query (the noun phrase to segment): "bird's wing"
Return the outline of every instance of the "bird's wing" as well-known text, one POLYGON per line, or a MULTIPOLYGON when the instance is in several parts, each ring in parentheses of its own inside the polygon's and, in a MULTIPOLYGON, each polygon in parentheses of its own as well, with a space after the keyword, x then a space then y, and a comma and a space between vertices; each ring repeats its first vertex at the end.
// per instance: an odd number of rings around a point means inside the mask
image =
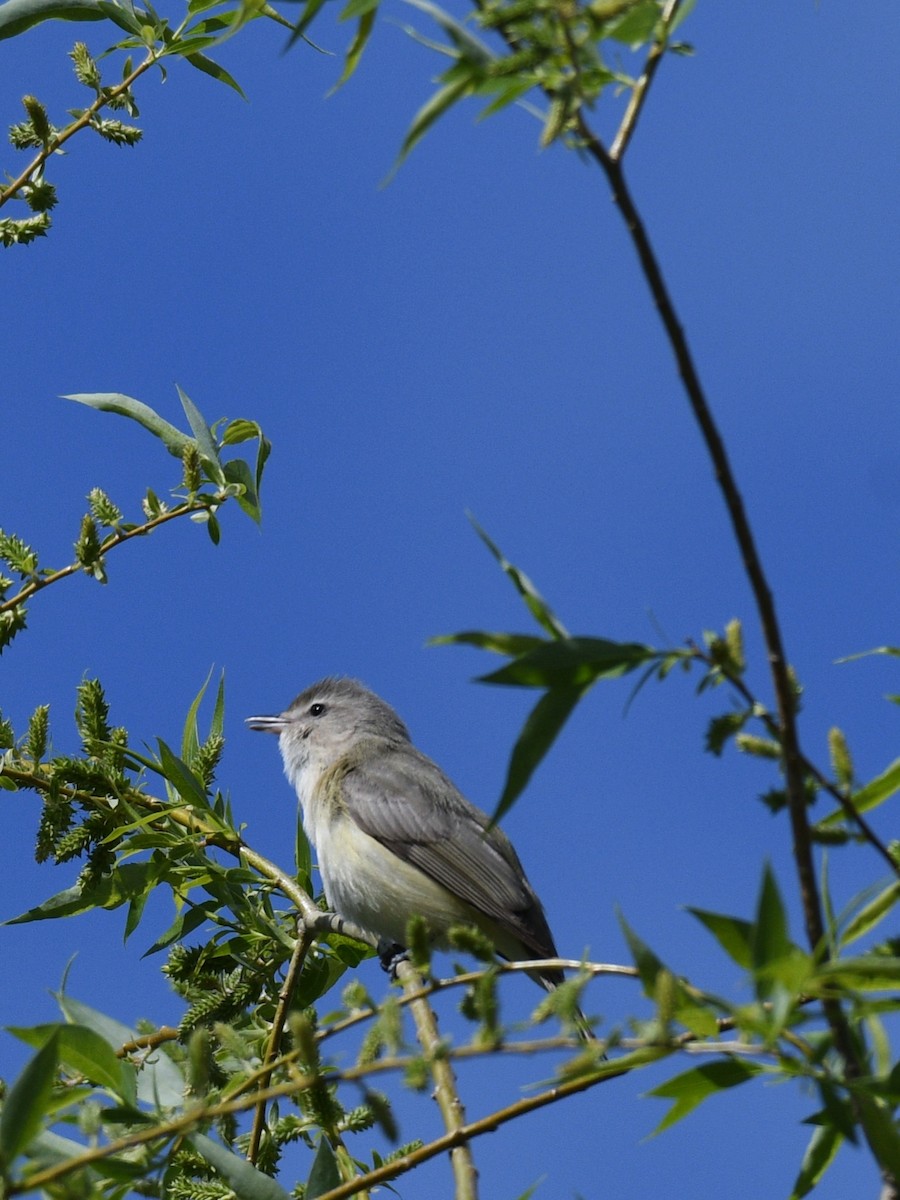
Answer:
POLYGON ((497 826, 489 828, 489 817, 464 799, 452 783, 433 762, 410 746, 392 744, 382 753, 368 757, 344 776, 342 793, 352 819, 365 832, 520 940, 535 957, 556 957, 556 950, 541 904, 527 880, 513 846, 497 826))

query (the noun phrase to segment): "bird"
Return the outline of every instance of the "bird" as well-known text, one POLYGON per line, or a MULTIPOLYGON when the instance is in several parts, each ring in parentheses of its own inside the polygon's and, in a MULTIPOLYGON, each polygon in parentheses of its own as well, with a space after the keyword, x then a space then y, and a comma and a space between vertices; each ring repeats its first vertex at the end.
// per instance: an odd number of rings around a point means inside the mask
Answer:
MULTIPOLYGON (((405 723, 389 704, 354 678, 329 676, 306 688, 278 715, 247 717, 249 729, 277 734, 286 776, 299 797, 305 830, 315 848, 326 900, 335 913, 366 931, 382 948, 390 944, 399 951, 405 944, 410 917, 423 917, 433 946, 446 950, 450 928, 461 925, 475 926, 488 937, 502 958, 518 962, 558 958, 557 948, 542 905, 509 839, 488 815, 465 798, 439 766, 414 746, 405 723)), ((563 983, 563 970, 543 965, 528 973, 549 992, 563 983)), ((579 1012, 577 1023, 590 1030, 579 1012)))

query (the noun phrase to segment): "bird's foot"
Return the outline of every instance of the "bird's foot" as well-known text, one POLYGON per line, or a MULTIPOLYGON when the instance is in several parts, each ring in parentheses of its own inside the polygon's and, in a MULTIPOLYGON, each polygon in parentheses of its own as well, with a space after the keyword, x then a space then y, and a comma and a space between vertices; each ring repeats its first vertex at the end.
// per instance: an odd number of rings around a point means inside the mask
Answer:
POLYGON ((405 947, 388 939, 381 939, 377 948, 377 953, 382 967, 389 975, 393 982, 396 978, 397 968, 401 962, 408 959, 408 953, 405 947))

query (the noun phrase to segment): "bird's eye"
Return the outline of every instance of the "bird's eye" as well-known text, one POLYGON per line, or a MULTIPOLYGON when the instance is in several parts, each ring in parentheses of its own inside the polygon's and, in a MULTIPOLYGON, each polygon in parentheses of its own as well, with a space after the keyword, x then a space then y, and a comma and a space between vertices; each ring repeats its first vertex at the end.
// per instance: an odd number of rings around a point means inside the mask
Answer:
POLYGON ((326 710, 326 705, 320 702, 316 702, 310 706, 309 714, 314 717, 318 717, 324 714, 326 710))

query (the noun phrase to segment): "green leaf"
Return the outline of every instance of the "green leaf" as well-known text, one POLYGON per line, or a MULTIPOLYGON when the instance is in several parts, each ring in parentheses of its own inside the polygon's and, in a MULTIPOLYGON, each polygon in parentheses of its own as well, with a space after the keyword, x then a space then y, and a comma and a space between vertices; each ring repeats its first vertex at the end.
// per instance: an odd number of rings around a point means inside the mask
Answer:
POLYGON ((253 476, 247 463, 239 459, 228 462, 224 465, 224 475, 227 483, 239 485, 242 490, 234 497, 239 505, 245 513, 258 523, 261 519, 261 510, 253 476))
POLYGON ((503 792, 491 819, 495 824, 507 813, 526 786, 535 770, 550 749, 569 716, 590 685, 578 687, 564 687, 550 689, 542 696, 528 717, 513 748, 503 792))
POLYGON ((354 74, 373 30, 377 14, 377 6, 378 0, 361 0, 366 7, 359 19, 356 32, 346 52, 343 70, 337 82, 328 94, 332 95, 354 74))
POLYGON ((99 9, 97 0, 6 0, 0 7, 0 40, 15 36, 43 21, 53 19, 73 21, 94 21, 106 19, 104 13, 99 9))
MULTIPOLYGON (((900 757, 891 763, 882 773, 850 796, 850 801, 857 812, 864 813, 876 807, 889 798, 900 789, 900 757)), ((847 820, 846 814, 841 807, 826 815, 818 824, 818 827, 826 827, 847 820)))
POLYGON ((346 21, 356 19, 371 12, 375 12, 378 8, 379 0, 348 0, 339 17, 339 21, 346 21))
POLYGON ((132 1066, 117 1056, 114 1048, 95 1030, 81 1024, 50 1024, 26 1028, 8 1027, 10 1032, 31 1046, 42 1047, 55 1040, 58 1053, 58 1060, 96 1085, 109 1091, 123 1103, 133 1106, 136 1100, 135 1071, 132 1066))
POLYGON ((165 777, 187 804, 205 810, 209 808, 209 803, 202 784, 184 762, 174 754, 162 739, 157 739, 160 762, 165 777))
POLYGON ((405 0, 408 4, 427 14, 441 27, 464 57, 471 62, 483 65, 492 61, 495 56, 491 53, 490 49, 450 14, 429 0, 405 0))
POLYGON ((483 682, 516 686, 543 687, 582 687, 602 678, 616 678, 632 671, 646 662, 660 659, 660 651, 638 643, 618 643, 606 639, 586 637, 566 637, 560 640, 545 641, 540 646, 521 655, 503 667, 478 679, 483 682))
POLYGON ((843 1141, 843 1137, 840 1131, 832 1125, 821 1125, 815 1129, 805 1151, 801 1166, 789 1200, 800 1200, 811 1192, 821 1179, 833 1160, 843 1141))
POLYGON ((454 634, 438 635, 428 640, 427 645, 442 645, 459 644, 470 645, 496 653, 515 657, 537 648, 545 644, 545 639, 535 635, 480 631, 465 631, 454 634))
POLYGON ((19 1154, 26 1149, 41 1129, 43 1119, 49 1105, 59 1062, 59 1038, 58 1033, 48 1040, 26 1066, 5 1097, 0 1118, 0 1163, 7 1170, 19 1154))
POLYGON ((255 439, 258 441, 258 445, 255 469, 255 481, 257 497, 259 495, 265 465, 271 452, 271 443, 265 436, 258 422, 240 418, 229 422, 222 435, 222 445, 229 445, 236 444, 255 439))
POLYGON ((198 1153, 213 1167, 221 1179, 225 1181, 239 1200, 290 1200, 290 1196, 274 1179, 260 1171, 244 1158, 237 1155, 204 1134, 198 1132, 189 1135, 187 1139, 198 1153))
MULTIPOLYGON (((220 466, 218 448, 210 430, 202 415, 194 404, 182 389, 176 383, 176 389, 183 408, 190 424, 201 457, 207 460, 211 466, 220 466)), ((216 482, 220 482, 219 472, 216 472, 216 482)))
POLYGON ((417 112, 405 136, 391 175, 395 173, 431 126, 460 99, 472 93, 474 86, 472 78, 467 76, 458 79, 439 88, 417 112))
POLYGON ((753 1078, 761 1072, 762 1068, 755 1064, 742 1059, 732 1058, 707 1063, 681 1074, 651 1090, 648 1095, 674 1101, 673 1105, 653 1132, 653 1137, 680 1121, 713 1094, 742 1084, 753 1078))
POLYGON ((639 937, 626 921, 623 915, 619 912, 618 919, 629 946, 630 951, 639 975, 644 993, 652 1000, 655 996, 657 980, 661 972, 668 970, 664 963, 656 955, 639 937))
POLYGON ((487 533, 470 513, 468 517, 476 532, 515 587, 538 623, 555 639, 564 639, 570 635, 528 577, 506 558, 487 533))
POLYGON ((303 11, 288 40, 286 48, 290 48, 298 39, 302 37, 306 30, 325 3, 325 0, 306 0, 303 11))
POLYGON ((134 420, 163 442, 169 452, 180 459, 186 447, 191 444, 192 440, 160 416, 148 406, 133 398, 117 393, 97 393, 93 394, 70 394, 62 397, 102 411, 114 412, 134 420))
POLYGON ((742 730, 747 721, 752 715, 752 710, 747 710, 727 712, 711 719, 706 732, 706 751, 716 756, 721 756, 725 746, 729 740, 742 730))
POLYGON ((226 69, 202 53, 192 53, 185 56, 185 60, 196 69, 231 88, 243 99, 247 101, 247 97, 242 88, 226 69))
MULTIPOLYGON (((177 1065, 164 1053, 158 1052, 142 1059, 141 1069, 137 1074, 137 1094, 140 1101, 165 1109, 181 1109, 184 1103, 185 1081, 177 1065)), ((139 1035, 135 1030, 64 993, 55 993, 55 997, 68 1021, 90 1028, 112 1046, 121 1047, 133 1042, 139 1035)))
POLYGON ((206 679, 191 704, 184 722, 181 749, 181 756, 185 763, 190 762, 196 755, 199 749, 199 741, 197 719, 199 708, 208 687, 214 668, 211 667, 206 679))
POLYGON ((77 885, 59 892, 41 904, 2 923, 11 925, 29 923, 34 921, 74 916, 99 908, 114 909, 153 888, 165 872, 166 867, 164 862, 123 863, 90 887, 77 885))
POLYGON ((771 867, 766 865, 751 939, 752 966, 756 969, 765 968, 789 954, 791 947, 785 910, 771 867))
POLYGON ((313 1200, 340 1185, 341 1179, 336 1159, 333 1151, 324 1134, 320 1139, 305 1191, 305 1200, 313 1200))
POLYGON ((869 903, 864 906, 848 923, 840 939, 842 945, 848 945, 870 931, 891 911, 900 899, 900 881, 893 880, 869 903))
POLYGON ((186 937, 197 928, 203 925, 210 916, 218 911, 220 904, 218 900, 207 900, 182 910, 169 927, 146 951, 142 957, 147 957, 164 949, 186 937))
POLYGON ((877 955, 872 955, 841 959, 823 964, 818 969, 816 978, 828 985, 838 983, 846 988, 860 990, 889 991, 900 986, 900 958, 877 955))
POLYGON ((745 969, 750 969, 753 961, 753 948, 754 926, 749 922, 742 919, 695 908, 688 907, 687 911, 696 917, 713 935, 732 960, 745 969))

